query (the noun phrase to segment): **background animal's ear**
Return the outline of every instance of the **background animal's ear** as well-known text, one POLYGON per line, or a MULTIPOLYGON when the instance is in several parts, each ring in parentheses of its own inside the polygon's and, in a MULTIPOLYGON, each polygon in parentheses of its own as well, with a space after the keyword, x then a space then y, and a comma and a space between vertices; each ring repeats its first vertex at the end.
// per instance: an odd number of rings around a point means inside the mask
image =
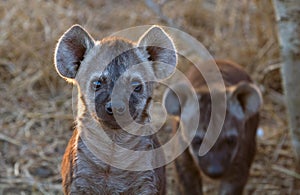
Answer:
POLYGON ((82 27, 78 25, 74 25, 62 35, 56 47, 55 54, 55 64, 57 72, 64 78, 71 79, 75 78, 78 69, 85 55, 88 51, 90 49, 94 46, 94 40, 82 27))
POLYGON ((138 46, 140 47, 144 47, 149 55, 148 57, 149 61, 153 61, 153 63, 152 64, 155 76, 159 79, 164 79, 168 77, 174 72, 177 62, 177 55, 175 46, 172 39, 169 36, 161 27, 157 26, 152 26, 150 29, 143 34, 138 42, 138 46))
POLYGON ((172 86, 173 89, 169 88, 164 92, 164 96, 163 99, 164 105, 168 114, 178 116, 180 116, 181 113, 183 108, 189 97, 188 97, 190 94, 189 90, 190 90, 189 86, 184 83, 179 83, 177 84, 172 86))
POLYGON ((232 88, 229 95, 229 101, 230 111, 237 117, 241 119, 248 118, 252 116, 258 112, 263 103, 262 96, 259 90, 255 85, 250 83, 242 82, 232 88))
POLYGON ((173 90, 169 89, 168 88, 165 92, 164 97, 164 103, 167 113, 171 115, 180 116, 181 112, 181 110, 180 103, 178 97, 173 90))

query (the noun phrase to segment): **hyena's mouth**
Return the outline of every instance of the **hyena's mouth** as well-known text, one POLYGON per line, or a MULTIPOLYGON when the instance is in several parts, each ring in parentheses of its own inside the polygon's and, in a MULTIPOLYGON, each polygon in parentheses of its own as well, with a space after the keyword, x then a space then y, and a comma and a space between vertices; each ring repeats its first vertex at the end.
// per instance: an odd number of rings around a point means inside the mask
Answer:
POLYGON ((98 118, 98 120, 99 122, 107 127, 114 129, 122 129, 122 127, 125 127, 129 125, 133 122, 135 122, 139 123, 139 114, 138 112, 134 112, 130 117, 117 117, 117 118, 113 116, 112 115, 110 119, 104 119, 98 118))

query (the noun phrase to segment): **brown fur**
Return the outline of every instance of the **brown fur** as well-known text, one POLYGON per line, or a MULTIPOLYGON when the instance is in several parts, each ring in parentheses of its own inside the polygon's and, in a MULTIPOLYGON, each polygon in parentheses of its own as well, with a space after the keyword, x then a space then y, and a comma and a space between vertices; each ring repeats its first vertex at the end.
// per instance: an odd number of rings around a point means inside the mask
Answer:
MULTIPOLYGON (((159 183, 159 190, 154 194, 165 194, 165 169, 161 168, 158 168, 153 171, 137 172, 122 170, 107 165, 93 155, 88 149, 79 136, 77 128, 75 129, 72 137, 69 142, 64 155, 62 165, 62 183, 65 194, 110 194, 119 191, 119 194, 152 194, 156 187, 151 184, 153 182, 159 183), (146 191, 145 188, 141 188, 141 185, 149 186, 146 191), (126 181, 126 185, 120 185, 122 181, 126 181), (136 182, 136 185, 132 186, 132 182, 136 182), (99 181, 95 184, 95 179, 99 181), (73 185, 75 181, 77 185, 73 185), (155 177, 153 173, 158 176, 155 177), (110 192, 106 190, 109 188, 110 192)), ((160 145, 155 137, 155 146, 160 145)))
MULTIPOLYGON (((205 174, 221 181, 219 194, 241 195, 248 178, 250 166, 253 161, 256 149, 256 131, 258 127, 259 117, 258 110, 261 104, 261 99, 259 91, 253 85, 249 75, 238 65, 228 61, 215 61, 222 75, 227 91, 227 108, 225 120, 220 134, 216 142, 209 152, 202 157, 198 156, 198 151, 210 120, 211 108, 211 98, 205 82, 202 76, 196 68, 192 67, 188 72, 188 77, 194 88, 198 89, 200 112, 199 126, 196 135, 188 149, 178 158, 174 161, 179 178, 179 185, 181 190, 181 194, 202 194, 201 170, 205 174), (239 105, 244 113, 243 118, 235 113, 239 105), (251 96, 252 99, 246 99, 251 96), (230 103, 238 103, 238 105, 230 103)), ((173 131, 175 132, 179 124, 179 120, 174 120, 174 124, 173 131)), ((179 99, 183 100, 188 99, 184 97, 185 91, 179 94, 179 99)), ((176 106, 169 102, 169 107, 176 106)), ((177 110, 173 108, 171 111, 177 110)), ((166 100, 171 101, 171 98, 166 100)))
MULTIPOLYGON (((82 27, 75 25, 68 30, 60 39, 56 49, 55 58, 55 63, 57 71, 61 76, 77 85, 78 89, 78 111, 76 120, 77 124, 65 152, 61 169, 64 194, 121 194, 125 195, 142 194, 165 194, 165 166, 143 171, 131 171, 115 167, 110 164, 115 159, 122 159, 129 162, 129 166, 140 160, 150 164, 164 159, 164 155, 160 154, 149 156, 130 155, 126 153, 116 152, 116 148, 121 147, 135 151, 143 151, 152 150, 160 146, 156 135, 144 136, 133 135, 122 129, 117 122, 115 113, 121 116, 120 121, 128 122, 129 113, 137 123, 146 124, 149 119, 148 111, 153 93, 153 83, 143 81, 144 77, 164 79, 174 71, 163 66, 159 62, 167 63, 175 68, 177 60, 174 44, 167 34, 159 27, 155 26, 149 29, 140 39, 138 43, 134 43, 128 40, 116 37, 108 38, 96 42, 82 27), (129 72, 127 70, 142 62, 146 64, 141 69, 129 72), (122 85, 113 95, 112 92, 116 85, 122 85), (136 87, 136 81, 141 88, 137 92, 133 91, 136 87), (127 109, 128 112, 120 112, 127 109), (107 142, 108 138, 112 142, 107 142), (99 157, 99 153, 104 155, 99 157)), ((142 126, 138 131, 143 132, 148 130, 142 126)), ((120 164, 127 164, 121 160, 120 164)))

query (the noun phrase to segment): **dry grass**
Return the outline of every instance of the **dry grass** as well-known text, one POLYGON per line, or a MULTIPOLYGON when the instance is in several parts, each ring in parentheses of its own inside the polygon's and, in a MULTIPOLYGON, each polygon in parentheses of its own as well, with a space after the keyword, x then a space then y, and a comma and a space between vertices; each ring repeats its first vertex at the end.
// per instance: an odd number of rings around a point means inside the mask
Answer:
MULTIPOLYGON (((60 163, 67 141, 71 135, 73 127, 72 105, 71 98, 72 86, 57 76, 53 64, 53 53, 56 41, 62 33, 74 23, 79 23, 88 29, 94 37, 101 38, 119 30, 133 26, 148 24, 165 24, 163 20, 141 1, 107 1, 103 0, 77 1, 58 0, 52 1, 33 0, 21 1, 13 0, 9 1, 1 0, 0 5, 0 126, 0 194, 61 194, 60 163)), ((197 38, 206 46, 215 57, 231 59, 243 65, 249 71, 264 93, 265 103, 262 113, 261 127, 266 131, 264 137, 258 139, 258 152, 251 171, 251 177, 246 188, 246 194, 289 194, 294 187, 300 189, 300 186, 293 186, 293 181, 300 177, 293 171, 294 163, 293 155, 291 151, 279 75, 275 65, 279 63, 278 48, 273 10, 270 0, 263 1, 233 0, 222 1, 218 0, 191 0, 181 1, 156 1, 164 4, 161 11, 182 29, 197 38), (274 65, 275 69, 269 69, 270 65, 274 65)), ((215 192, 215 185, 207 182, 206 189, 207 193, 215 192)), ((170 195, 174 190, 172 173, 168 173, 171 183, 169 189, 170 195)))

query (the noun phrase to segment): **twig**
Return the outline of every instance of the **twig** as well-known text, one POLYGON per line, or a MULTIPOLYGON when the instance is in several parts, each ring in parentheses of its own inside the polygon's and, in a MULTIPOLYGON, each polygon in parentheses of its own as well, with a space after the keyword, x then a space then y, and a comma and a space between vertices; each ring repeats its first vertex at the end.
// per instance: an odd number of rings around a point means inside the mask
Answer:
POLYGON ((268 96, 269 96, 272 101, 273 102, 279 105, 284 106, 285 106, 285 98, 283 94, 277 92, 277 91, 270 89, 269 92, 268 96))
MULTIPOLYGON (((162 5, 156 3, 152 0, 144 0, 145 3, 148 7, 149 8, 157 15, 158 15, 160 19, 168 25, 172 27, 179 28, 180 28, 180 26, 174 22, 175 21, 165 15, 162 10, 161 8, 162 5)), ((167 3, 164 0, 163 4, 167 3)))
POLYGON ((266 42, 264 46, 260 49, 257 55, 257 59, 258 59, 257 61, 261 60, 270 50, 270 49, 274 48, 273 45, 275 44, 275 40, 273 39, 268 39, 270 40, 266 42))
POLYGON ((280 149, 281 150, 286 139, 286 135, 283 135, 280 139, 280 140, 276 148, 275 152, 273 156, 273 162, 277 161, 280 151, 279 153, 280 149))
POLYGON ((26 117, 30 118, 47 119, 74 119, 74 117, 70 114, 65 114, 57 113, 59 114, 47 113, 42 113, 34 112, 30 112, 26 114, 26 117))
MULTIPOLYGON (((0 184, 7 184, 16 185, 20 185, 24 184, 34 188, 38 188, 38 190, 44 194, 48 194, 46 190, 50 190, 48 189, 60 191, 62 190, 61 184, 53 184, 49 182, 45 183, 39 182, 36 180, 32 180, 32 178, 29 178, 23 177, 21 178, 0 178, 0 184)), ((1 190, 1 185, 0 188, 1 190)))
POLYGON ((281 68, 282 64, 283 63, 279 62, 274 64, 269 64, 263 71, 263 73, 264 75, 269 73, 270 72, 274 70, 279 69, 281 68))
POLYGON ((22 144, 20 142, 3 134, 1 132, 0 135, 0 140, 6 141, 17 146, 20 146, 22 144))
POLYGON ((297 179, 300 179, 300 174, 297 173, 286 168, 276 165, 272 165, 272 169, 273 169, 280 172, 285 173, 285 174, 293 177, 297 179))

